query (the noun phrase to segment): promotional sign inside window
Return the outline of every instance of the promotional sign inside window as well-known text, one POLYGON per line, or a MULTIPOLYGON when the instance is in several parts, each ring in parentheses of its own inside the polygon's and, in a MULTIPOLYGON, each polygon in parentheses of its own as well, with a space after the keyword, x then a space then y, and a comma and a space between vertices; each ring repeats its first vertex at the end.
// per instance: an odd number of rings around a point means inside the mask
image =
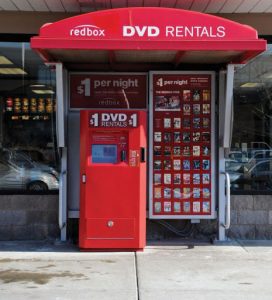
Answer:
POLYGON ((153 140, 152 159, 153 163, 151 201, 152 216, 157 217, 200 216, 211 216, 213 212, 212 201, 212 178, 213 172, 212 155, 212 118, 211 85, 212 79, 211 74, 158 74, 154 73, 152 82, 153 86, 153 125, 153 140))
POLYGON ((77 74, 70 74, 70 109, 85 108, 90 108, 133 109, 146 109, 146 81, 147 79, 146 74, 102 74, 77 74))

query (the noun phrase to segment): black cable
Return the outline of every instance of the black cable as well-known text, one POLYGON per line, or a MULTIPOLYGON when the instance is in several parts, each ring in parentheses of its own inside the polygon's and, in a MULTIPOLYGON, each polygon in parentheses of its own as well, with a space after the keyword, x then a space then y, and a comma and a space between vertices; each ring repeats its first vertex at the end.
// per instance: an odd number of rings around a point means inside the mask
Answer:
POLYGON ((191 236, 194 231, 195 226, 189 220, 185 220, 187 221, 185 224, 184 228, 180 229, 177 229, 177 228, 166 221, 164 220, 152 220, 152 222, 157 223, 164 227, 168 230, 172 232, 176 235, 180 237, 186 238, 187 237, 191 236))

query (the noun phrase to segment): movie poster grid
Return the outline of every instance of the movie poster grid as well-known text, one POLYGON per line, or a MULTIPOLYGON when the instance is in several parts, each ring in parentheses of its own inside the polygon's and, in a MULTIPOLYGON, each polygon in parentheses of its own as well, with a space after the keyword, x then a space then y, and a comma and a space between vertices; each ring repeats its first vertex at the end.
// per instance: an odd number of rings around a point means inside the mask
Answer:
POLYGON ((204 88, 191 89, 187 88, 180 91, 179 95, 164 94, 160 91, 159 95, 154 94, 153 149, 153 211, 155 215, 207 215, 211 214, 211 93, 208 87, 204 88))

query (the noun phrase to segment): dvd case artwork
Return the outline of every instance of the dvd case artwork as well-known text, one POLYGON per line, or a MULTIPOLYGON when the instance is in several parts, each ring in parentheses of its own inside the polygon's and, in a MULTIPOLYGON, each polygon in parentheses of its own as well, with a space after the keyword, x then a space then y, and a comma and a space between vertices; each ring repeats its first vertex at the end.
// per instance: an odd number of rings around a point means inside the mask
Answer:
POLYGON ((210 202, 206 201, 204 201, 202 205, 203 205, 203 212, 206 213, 210 213, 210 202))
POLYGON ((200 211, 200 202, 196 201, 198 202, 194 201, 193 204, 193 212, 195 213, 199 213, 200 211))
POLYGON ((209 118, 205 118, 204 116, 203 121, 203 128, 209 128, 210 126, 210 119, 209 118))
POLYGON ((200 170, 200 160, 193 160, 193 170, 200 170))
POLYGON ((193 188, 193 198, 200 198, 200 188, 193 188))
POLYGON ((173 180, 175 185, 180 185, 181 183, 181 174, 175 174, 172 176, 174 176, 173 180))
POLYGON ((183 184, 185 185, 189 185, 191 182, 191 177, 190 173, 183 173, 183 184))
POLYGON ((200 174, 193 174, 193 184, 197 185, 200 184, 200 174))
POLYGON ((162 147, 160 146, 154 146, 154 156, 161 156, 162 154, 162 147))
POLYGON ((186 201, 184 201, 183 204, 183 210, 185 213, 189 213, 191 210, 190 206, 190 202, 186 201))
POLYGON ((164 160, 164 170, 171 170, 171 160, 164 160))
POLYGON ((171 133, 169 132, 165 132, 164 135, 164 142, 167 143, 171 143, 171 133))
POLYGON ((189 90, 183 90, 183 101, 186 102, 190 101, 191 99, 191 91, 189 90))
POLYGON ((183 141, 183 142, 188 143, 186 142, 190 142, 190 132, 183 132, 183 139, 182 137, 183 141))
POLYGON ((190 150, 190 146, 184 146, 183 149, 182 155, 185 156, 190 156, 191 151, 190 150))
POLYGON ((201 133, 199 132, 193 132, 193 142, 199 142, 200 141, 201 133))
POLYGON ((177 146, 176 145, 173 149, 173 155, 176 156, 180 156, 181 154, 181 148, 177 146))
POLYGON ((178 95, 156 95, 154 101, 155 99, 155 111, 180 111, 180 99, 178 95))
POLYGON ((159 160, 154 160, 154 170, 161 170, 162 168, 162 162, 159 160))
POLYGON ((210 104, 203 104, 203 114, 210 114, 210 104))
POLYGON ((174 212, 176 213, 180 213, 181 211, 181 203, 179 202, 174 202, 174 212))
POLYGON ((176 143, 180 143, 181 141, 181 133, 179 132, 174 132, 174 142, 176 143))
POLYGON ((179 188, 174 188, 173 192, 174 194, 174 198, 177 199, 181 199, 181 189, 179 188))
POLYGON ((176 129, 180 129, 181 127, 181 118, 174 118, 173 123, 173 127, 176 129))
POLYGON ((199 115, 201 113, 201 109, 200 104, 193 104, 193 114, 195 115, 199 115))
POLYGON ((181 160, 178 160, 174 159, 173 162, 173 168, 176 172, 177 171, 181 170, 181 160))
POLYGON ((206 101, 210 101, 210 90, 208 90, 204 89, 202 93, 203 101, 208 102, 206 101))
POLYGON ((210 189, 208 188, 203 188, 203 198, 210 198, 210 189))
POLYGON ((194 91, 193 89, 193 101, 200 101, 200 95, 201 93, 199 89, 195 89, 194 91))
POLYGON ((171 212, 171 202, 164 202, 164 212, 171 212))
POLYGON ((201 119, 197 117, 198 118, 193 118, 193 128, 195 129, 199 129, 200 127, 200 125, 201 119))
POLYGON ((165 146, 164 149, 164 156, 171 156, 171 146, 165 146))
POLYGON ((193 156, 200 156, 200 146, 193 146, 193 156))
POLYGON ((211 141, 210 140, 210 132, 202 132, 202 141, 207 142, 211 141))
POLYGON ((162 140, 162 133, 160 132, 154 132, 154 142, 161 142, 162 140))
POLYGON ((191 109, 190 104, 183 104, 183 114, 186 115, 190 115, 191 113, 191 109))
POLYGON ((165 174, 164 175, 164 184, 171 184, 171 174, 167 174, 169 173, 165 174))
POLYGON ((155 172, 154 177, 154 184, 156 185, 161 184, 162 180, 161 182, 161 174, 156 174, 155 172))
POLYGON ((205 184, 210 184, 210 174, 204 173, 202 176, 202 183, 205 184))
POLYGON ((164 128, 171 128, 171 118, 164 118, 164 128))
POLYGON ((203 145, 202 148, 202 154, 203 156, 207 156, 210 155, 210 146, 206 145, 203 145))
POLYGON ((190 160, 183 160, 183 170, 190 170, 190 160))
POLYGON ((155 187, 154 190, 154 198, 157 199, 161 199, 162 197, 161 191, 161 187, 155 187))
POLYGON ((186 187, 184 187, 183 190, 183 196, 182 194, 183 198, 183 199, 187 199, 190 198, 191 194, 191 189, 186 187))
POLYGON ((155 213, 161 213, 161 208, 162 210, 161 203, 162 202, 155 202, 154 205, 154 209, 155 213))
POLYGON ((210 161, 208 160, 203 160, 202 165, 202 169, 205 170, 210 170, 210 161))
POLYGON ((190 118, 184 118, 182 121, 182 127, 185 129, 190 129, 191 125, 191 121, 190 118))
POLYGON ((171 197, 171 189, 169 188, 164 188, 164 198, 166 199, 170 199, 171 197))

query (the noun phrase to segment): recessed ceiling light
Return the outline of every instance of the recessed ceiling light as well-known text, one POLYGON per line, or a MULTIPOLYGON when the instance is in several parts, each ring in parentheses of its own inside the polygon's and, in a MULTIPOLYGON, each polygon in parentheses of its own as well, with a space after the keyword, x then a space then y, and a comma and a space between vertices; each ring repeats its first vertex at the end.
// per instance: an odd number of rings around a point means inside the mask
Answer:
POLYGON ((240 86, 242 88, 252 88, 259 87, 263 85, 263 83, 259 83, 247 82, 249 83, 245 83, 240 86))
POLYGON ((45 85, 43 84, 32 84, 34 85, 30 85, 30 87, 34 87, 37 88, 41 87, 45 87, 45 85))
POLYGON ((32 90, 33 93, 38 94, 52 94, 50 95, 55 94, 53 90, 32 90))
POLYGON ((12 65, 13 64, 9 59, 4 56, 0 55, 0 65, 12 65))
POLYGON ((23 69, 19 68, 0 68, 0 74, 5 75, 25 75, 27 74, 23 69))

